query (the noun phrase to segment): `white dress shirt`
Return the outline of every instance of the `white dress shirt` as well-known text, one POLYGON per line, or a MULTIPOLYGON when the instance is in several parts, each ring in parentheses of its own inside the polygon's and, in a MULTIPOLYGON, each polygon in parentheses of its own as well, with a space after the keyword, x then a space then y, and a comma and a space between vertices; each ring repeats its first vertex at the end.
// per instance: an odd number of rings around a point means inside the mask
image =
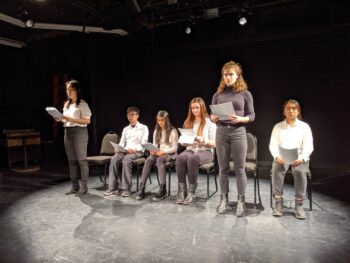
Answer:
POLYGON ((313 138, 310 126, 306 123, 297 119, 293 126, 289 125, 285 120, 276 124, 273 129, 271 135, 269 148, 272 155, 274 159, 279 156, 279 147, 287 149, 298 149, 298 159, 304 160, 305 162, 309 161, 311 153, 313 152, 313 138))
POLYGON ((144 151, 144 149, 141 144, 144 144, 148 142, 149 131, 147 126, 138 122, 137 122, 135 126, 134 127, 129 124, 129 125, 124 128, 122 134, 121 139, 119 143, 119 145, 125 148, 126 149, 135 149, 138 151, 144 151))

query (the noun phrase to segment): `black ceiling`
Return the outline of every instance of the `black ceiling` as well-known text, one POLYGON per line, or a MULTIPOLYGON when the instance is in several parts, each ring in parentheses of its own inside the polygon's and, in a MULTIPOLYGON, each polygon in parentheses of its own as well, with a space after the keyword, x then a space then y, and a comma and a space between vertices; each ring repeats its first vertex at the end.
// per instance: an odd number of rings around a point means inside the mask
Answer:
POLYGON ((136 37, 158 34, 170 35, 176 38, 176 34, 184 34, 183 30, 187 24, 192 26, 204 35, 221 35, 228 31, 240 34, 282 33, 288 31, 315 28, 349 26, 350 20, 349 0, 213 0, 83 0, 0 0, 0 40, 17 41, 25 45, 45 39, 70 34, 74 32, 113 35, 120 37, 136 37), (238 17, 244 14, 248 20, 247 25, 243 27, 238 24, 238 17), (28 20, 32 20, 34 24, 32 28, 28 28, 24 23, 28 20))

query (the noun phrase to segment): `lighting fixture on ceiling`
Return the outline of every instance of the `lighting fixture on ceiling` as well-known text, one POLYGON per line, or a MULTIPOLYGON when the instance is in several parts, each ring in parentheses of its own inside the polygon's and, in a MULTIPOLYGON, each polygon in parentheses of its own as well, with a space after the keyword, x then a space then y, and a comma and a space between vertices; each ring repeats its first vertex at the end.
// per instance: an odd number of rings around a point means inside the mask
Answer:
POLYGON ((217 8, 210 8, 203 11, 204 13, 205 18, 207 19, 216 18, 220 16, 220 13, 219 8, 215 7, 217 8))
POLYGON ((34 25, 34 21, 31 19, 27 19, 25 22, 25 26, 28 28, 32 28, 34 25))

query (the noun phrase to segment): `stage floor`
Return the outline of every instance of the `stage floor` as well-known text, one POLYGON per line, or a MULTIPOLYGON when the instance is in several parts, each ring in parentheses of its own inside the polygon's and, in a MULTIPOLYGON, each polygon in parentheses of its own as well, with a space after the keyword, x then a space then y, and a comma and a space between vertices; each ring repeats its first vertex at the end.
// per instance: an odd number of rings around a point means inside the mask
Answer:
MULTIPOLYGON (((0 224, 0 262, 11 262, 277 262, 350 262, 350 212, 348 187, 349 183, 349 171, 335 171, 331 174, 323 170, 317 171, 319 177, 313 180, 313 212, 308 211, 308 199, 304 204, 308 218, 304 220, 296 220, 292 208, 286 208, 284 216, 280 218, 273 217, 270 207, 270 181, 266 178, 260 180, 260 190, 263 204, 254 207, 253 179, 249 178, 246 194, 247 208, 247 217, 235 218, 236 196, 235 177, 230 177, 230 210, 224 215, 216 215, 216 209, 220 196, 218 192, 209 200, 200 199, 192 206, 176 205, 177 179, 173 173, 171 196, 160 202, 153 202, 152 198, 158 190, 156 178, 153 174, 153 184, 148 184, 146 189, 148 193, 145 199, 141 201, 135 200, 134 196, 123 198, 119 196, 104 198, 99 176, 90 176, 89 193, 81 197, 63 195, 70 188, 66 167, 46 167, 39 172, 31 174, 17 174, 5 169, 0 170, 1 201, 0 224)), ((293 189, 290 185, 285 185, 285 206, 294 206, 293 189)), ((197 195, 204 197, 206 193, 206 176, 200 174, 197 195)), ((215 188, 212 180, 211 189, 215 188)))

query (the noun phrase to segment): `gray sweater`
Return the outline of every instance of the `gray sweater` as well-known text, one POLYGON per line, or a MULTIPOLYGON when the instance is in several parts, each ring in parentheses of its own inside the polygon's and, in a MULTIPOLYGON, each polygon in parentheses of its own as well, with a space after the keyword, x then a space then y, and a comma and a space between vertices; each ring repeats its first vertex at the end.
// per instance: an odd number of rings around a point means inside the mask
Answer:
MULTIPOLYGON (((235 112, 237 116, 245 117, 249 117, 251 123, 255 118, 254 105, 253 98, 251 94, 248 90, 246 90, 239 92, 235 92, 230 88, 226 88, 220 93, 215 93, 213 96, 212 100, 212 104, 219 104, 228 102, 232 102, 235 112)), ((233 124, 233 122, 229 121, 221 121, 217 123, 229 123, 233 124)), ((237 126, 241 126, 245 124, 242 123, 238 123, 237 126)))

